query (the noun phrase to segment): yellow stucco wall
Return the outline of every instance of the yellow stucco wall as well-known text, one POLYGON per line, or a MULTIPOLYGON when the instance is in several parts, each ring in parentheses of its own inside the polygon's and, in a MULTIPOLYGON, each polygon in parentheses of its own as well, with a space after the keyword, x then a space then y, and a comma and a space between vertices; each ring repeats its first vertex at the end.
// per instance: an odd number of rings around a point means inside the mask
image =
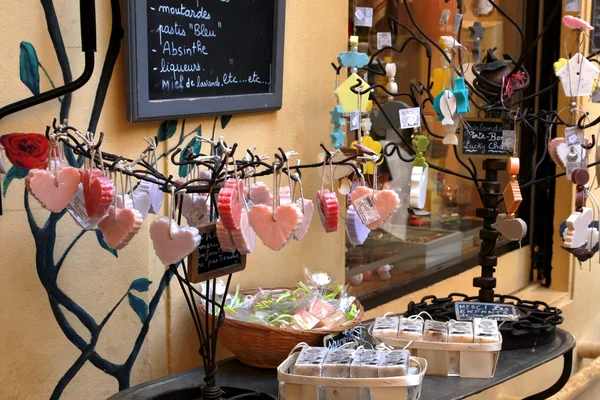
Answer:
MULTIPOLYGON (((241 150, 255 145, 260 153, 274 154, 278 146, 299 152, 304 163, 316 160, 319 141, 328 141, 329 110, 336 102, 333 94, 334 74, 329 64, 347 44, 347 0, 323 1, 287 1, 283 106, 281 111, 234 116, 223 133, 218 126, 217 135, 224 134, 229 143, 238 142, 241 150)), ((55 322, 35 270, 35 248, 26 220, 23 204, 23 181, 14 181, 4 202, 5 215, 0 218, 0 305, 0 399, 28 398, 37 399, 48 398, 56 383, 80 353, 67 341, 55 322)), ((99 247, 93 234, 87 234, 76 246, 60 274, 59 286, 98 320, 103 317, 123 294, 132 280, 148 276, 154 283, 150 290, 151 295, 164 270, 155 256, 147 234, 150 216, 139 235, 115 258, 99 247)), ((240 283, 245 287, 289 285, 300 279, 303 267, 328 271, 338 279, 343 279, 343 230, 336 234, 324 234, 315 222, 304 241, 292 243, 280 252, 273 252, 260 245, 249 259, 246 271, 236 274, 233 284, 240 283)), ((174 282, 164 295, 133 372, 133 385, 199 364, 197 339, 192 333, 192 325, 178 285, 174 282)), ((23 1, 0 1, 0 15, 4 17, 0 29, 0 70, 2 74, 0 105, 30 96, 29 90, 19 81, 19 43, 26 40, 34 45, 40 60, 57 83, 61 83, 60 72, 44 21, 43 11, 38 1, 23 1)), ((106 133, 104 149, 134 158, 145 146, 142 137, 156 135, 158 122, 135 124, 126 122, 125 70, 122 50, 108 94, 98 130, 106 133)), ((98 49, 95 73, 89 84, 74 95, 70 123, 84 131, 87 125, 110 31, 111 19, 109 1, 97 1, 98 49)), ((101 336, 97 351, 113 361, 123 363, 141 326, 138 318, 125 303, 119 308, 101 336)), ((79 13, 76 1, 54 0, 74 77, 83 69, 83 57, 80 50, 79 13)), ((64 399, 103 399, 118 390, 115 380, 87 364, 64 393, 64 399)), ((6 118, 0 122, 0 134, 15 132, 44 132, 45 126, 58 114, 57 100, 6 118)), ((58 226, 56 254, 61 254, 79 230, 67 215, 58 226)), ((304 189, 307 194, 314 193, 320 181, 318 170, 304 173, 304 189)), ((188 132, 200 123, 205 134, 212 129, 213 118, 187 121, 188 132)), ((33 201, 32 205, 38 222, 43 222, 49 215, 33 201)), ((162 151, 174 146, 173 139, 164 144, 162 151)), ((42 75, 42 90, 50 88, 42 75)), ((84 332, 81 326, 74 322, 77 331, 84 332)))

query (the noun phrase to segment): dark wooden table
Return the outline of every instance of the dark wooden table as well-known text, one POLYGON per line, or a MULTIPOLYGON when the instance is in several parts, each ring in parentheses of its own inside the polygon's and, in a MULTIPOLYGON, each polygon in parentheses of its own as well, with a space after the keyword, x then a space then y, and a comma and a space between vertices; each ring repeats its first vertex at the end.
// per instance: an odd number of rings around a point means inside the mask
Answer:
MULTIPOLYGON (((491 388, 562 356, 564 360, 563 371, 557 382, 544 391, 526 398, 523 400, 540 400, 548 398, 559 391, 568 381, 571 371, 573 350, 575 346, 575 339, 571 334, 558 328, 555 342, 538 348, 518 350, 501 351, 495 375, 490 379, 469 379, 454 377, 442 377, 426 376, 423 382, 421 400, 454 400, 463 399, 491 388)), ((203 369, 199 368, 136 386, 112 396, 108 400, 140 400, 161 399, 186 400, 195 398, 194 394, 203 382, 203 369)), ((235 360, 228 360, 219 365, 218 383, 224 387, 239 387, 264 393, 277 399, 278 382, 275 370, 264 370, 248 367, 235 360)))

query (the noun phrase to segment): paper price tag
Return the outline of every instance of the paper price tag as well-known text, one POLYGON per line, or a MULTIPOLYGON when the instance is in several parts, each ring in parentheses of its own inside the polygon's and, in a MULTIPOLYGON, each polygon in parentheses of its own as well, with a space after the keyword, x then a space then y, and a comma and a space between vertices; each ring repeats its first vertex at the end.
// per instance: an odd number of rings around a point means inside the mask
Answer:
POLYGON ((583 130, 575 126, 576 127, 569 127, 565 129, 565 133, 567 144, 571 146, 579 145, 584 143, 584 135, 583 130))
POLYGON ((367 225, 375 222, 381 219, 381 217, 375 205, 373 198, 369 194, 362 197, 354 200, 352 202, 357 213, 363 224, 367 225))
POLYGON ((450 15, 450 10, 448 9, 444 9, 442 12, 439 22, 442 25, 447 25, 449 21, 450 15))
POLYGON ((187 220, 189 225, 196 227, 202 223, 204 221, 202 221, 205 216, 204 210, 203 209, 203 205, 197 204, 195 204, 193 208, 187 213, 184 215, 187 220))
POLYGON ((352 111, 350 115, 350 129, 351 131, 358 130, 360 126, 360 113, 357 109, 356 111, 352 111))
POLYGON ((356 7, 354 22, 355 22, 355 26, 366 27, 372 27, 373 13, 373 9, 369 7, 356 7))
POLYGON ((454 18, 453 27, 453 35, 456 35, 458 32, 463 16, 462 14, 457 13, 454 18))
POLYGON ((408 129, 422 126, 421 125, 421 121, 420 108, 418 107, 414 107, 412 108, 400 109, 399 112, 401 127, 403 129, 408 129))
POLYGON ((572 174, 575 169, 587 168, 586 167, 588 166, 584 163, 586 162, 577 161, 575 162, 567 162, 566 165, 566 176, 569 181, 573 180, 572 179, 572 174))
POLYGON ((80 184, 77 192, 73 196, 66 208, 77 224, 82 228, 86 230, 92 229, 100 222, 105 218, 103 217, 90 218, 87 213, 85 203, 82 184, 80 184))
POLYGON ((581 11, 581 7, 580 0, 566 0, 565 5, 564 11, 567 12, 579 12, 581 11))
POLYGON ((513 130, 503 130, 502 136, 501 149, 513 153, 515 149, 516 137, 516 132, 513 130))
POLYGON ((378 32, 377 35, 377 46, 378 50, 381 50, 382 48, 392 46, 392 36, 390 32, 378 32))

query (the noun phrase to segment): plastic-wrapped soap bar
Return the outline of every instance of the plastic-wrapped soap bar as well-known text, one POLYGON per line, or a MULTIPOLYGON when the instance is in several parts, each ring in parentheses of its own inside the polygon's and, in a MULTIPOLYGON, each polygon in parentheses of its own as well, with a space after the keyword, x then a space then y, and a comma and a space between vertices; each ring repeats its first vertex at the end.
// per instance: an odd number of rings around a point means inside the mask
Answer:
POLYGON ((455 343, 473 343, 473 323, 469 321, 450 321, 448 325, 448 342, 455 343))
POLYGON ((495 343, 500 341, 498 326, 497 321, 493 320, 475 318, 473 321, 474 331, 474 343, 495 343))
POLYGON ((309 347, 303 349, 297 359, 294 366, 294 374, 298 375, 313 376, 322 376, 322 369, 324 361, 329 351, 327 348, 319 347, 309 347))
POLYGON ((408 350, 395 350, 390 352, 385 352, 382 357, 379 366, 378 373, 378 377, 389 377, 404 376, 408 373, 410 354, 408 350))
POLYGON ((350 378, 376 378, 378 375, 378 369, 383 352, 375 350, 361 350, 356 353, 350 367, 350 378))
POLYGON ((396 317, 376 317, 373 328, 373 334, 377 336, 388 337, 395 337, 398 335, 398 331, 400 320, 400 318, 396 317))
MULTIPOLYGON (((421 394, 421 385, 417 385, 419 386, 409 386, 408 388, 407 399, 410 400, 417 400, 420 398, 421 394)), ((417 367, 410 367, 409 370, 409 375, 415 375, 419 374, 419 368, 417 367)))
POLYGON ((417 340, 419 341, 423 339, 423 321, 415 319, 413 320, 406 318, 401 317, 399 323, 398 338, 406 340, 417 340))
POLYGON ((430 320, 426 320, 424 325, 423 340, 433 342, 447 342, 448 336, 448 331, 447 324, 443 322, 430 320))
POLYGON ((350 366, 352 362, 352 355, 355 350, 345 349, 334 349, 329 351, 329 352, 325 358, 323 365, 323 377, 346 378, 350 378, 350 366))

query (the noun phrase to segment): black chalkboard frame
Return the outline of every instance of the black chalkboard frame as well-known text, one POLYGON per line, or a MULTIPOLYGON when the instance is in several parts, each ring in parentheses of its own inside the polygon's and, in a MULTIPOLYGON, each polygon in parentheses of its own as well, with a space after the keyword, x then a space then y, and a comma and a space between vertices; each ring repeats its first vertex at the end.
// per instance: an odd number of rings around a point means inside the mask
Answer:
POLYGON ((127 26, 125 31, 127 84, 127 117, 130 122, 176 119, 209 115, 220 115, 277 110, 282 108, 284 43, 286 0, 274 0, 273 37, 272 70, 270 91, 265 93, 224 96, 218 96, 161 100, 150 100, 148 82, 147 11, 147 0, 127 0, 126 15, 127 26))
MULTIPOLYGON (((193 283, 198 283, 244 270, 246 266, 246 255, 240 255, 240 263, 232 264, 228 266, 203 272, 199 272, 199 249, 195 249, 188 257, 187 276, 189 281, 193 283)), ((216 231, 216 222, 213 222, 198 228, 201 235, 216 231)))
MULTIPOLYGON (((466 153, 463 150, 463 141, 465 137, 464 133, 465 127, 463 124, 460 129, 460 139, 458 147, 459 155, 465 157, 485 159, 505 159, 508 157, 517 155, 519 150, 519 134, 518 129, 515 144, 515 148, 514 152, 510 155, 507 151, 503 154, 488 154, 466 153)), ((496 118, 465 118, 466 123, 480 123, 482 122, 492 124, 502 125, 503 123, 502 119, 496 118)))

